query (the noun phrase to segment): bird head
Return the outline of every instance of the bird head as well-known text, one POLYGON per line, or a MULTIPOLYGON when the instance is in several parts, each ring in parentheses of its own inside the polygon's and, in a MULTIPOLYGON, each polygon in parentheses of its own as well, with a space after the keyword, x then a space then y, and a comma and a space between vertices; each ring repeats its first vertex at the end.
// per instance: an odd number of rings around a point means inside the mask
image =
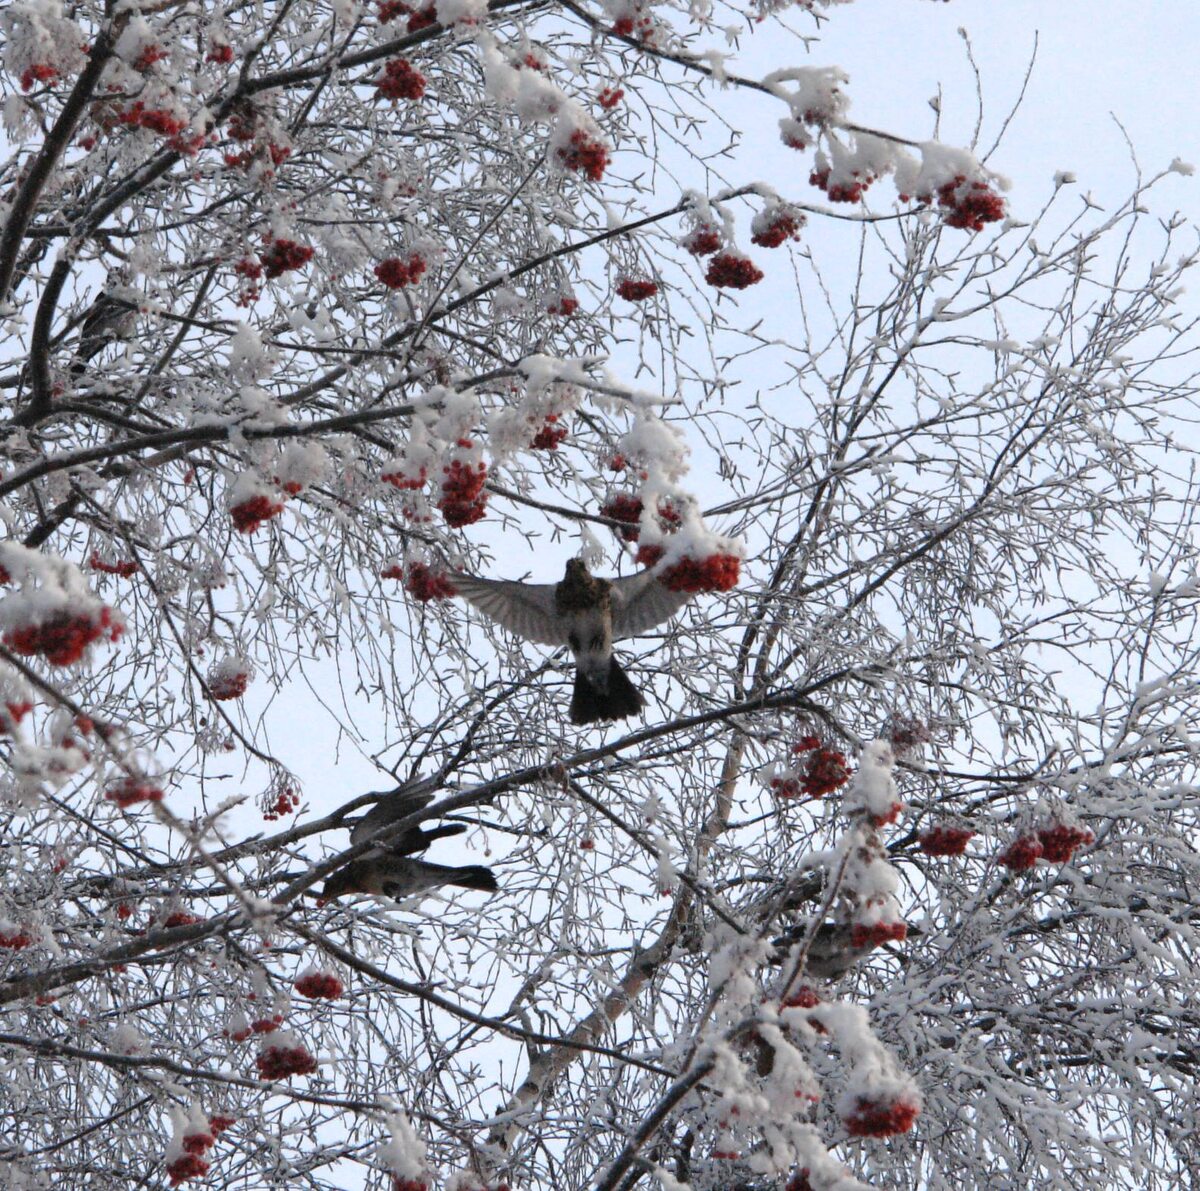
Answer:
POLYGON ((335 872, 327 879, 319 897, 319 901, 326 902, 348 894, 364 892, 359 873, 355 864, 350 864, 335 872))
POLYGON ((587 566, 583 560, 578 558, 572 558, 567 561, 565 572, 564 579, 569 580, 583 580, 591 577, 587 566))

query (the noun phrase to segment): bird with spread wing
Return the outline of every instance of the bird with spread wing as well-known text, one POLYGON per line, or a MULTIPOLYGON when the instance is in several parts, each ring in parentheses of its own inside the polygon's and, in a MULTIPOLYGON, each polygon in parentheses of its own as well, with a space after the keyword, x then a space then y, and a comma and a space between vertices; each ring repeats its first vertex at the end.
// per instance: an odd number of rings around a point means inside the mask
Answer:
POLYGON ((555 585, 489 580, 455 571, 449 579, 459 594, 501 626, 529 641, 570 647, 577 667, 570 713, 572 723, 583 724, 616 720, 636 714, 645 706, 642 697, 612 653, 613 641, 636 636, 670 619, 689 599, 691 594, 668 589, 648 570, 627 578, 605 579, 592 576, 582 559, 569 559, 563 580, 555 585))
POLYGON ((362 844, 378 836, 382 837, 378 845, 331 874, 320 895, 322 902, 348 894, 362 893, 399 899, 447 884, 490 893, 497 890, 496 878, 491 869, 481 865, 451 866, 426 861, 414 855, 425 850, 437 839, 461 834, 467 830, 466 824, 449 824, 429 829, 416 825, 390 837, 387 833, 389 827, 428 805, 433 797, 426 781, 403 786, 380 800, 371 810, 350 825, 350 845, 362 844))

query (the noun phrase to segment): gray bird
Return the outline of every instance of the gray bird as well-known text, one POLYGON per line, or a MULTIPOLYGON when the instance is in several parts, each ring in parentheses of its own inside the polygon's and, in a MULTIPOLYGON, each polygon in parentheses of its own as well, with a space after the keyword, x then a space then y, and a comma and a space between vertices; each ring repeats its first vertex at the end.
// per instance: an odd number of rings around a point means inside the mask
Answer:
POLYGON ((449 577, 458 594, 507 630, 532 642, 570 646, 577 666, 570 716, 573 723, 583 724, 624 718, 638 713, 644 706, 643 698, 612 654, 613 641, 636 636, 669 619, 689 600, 691 594, 669 590, 649 570, 630 577, 608 580, 592 576, 581 559, 568 560, 563 580, 556 584, 537 584, 483 579, 457 572, 449 577))
POLYGON ((127 289, 124 273, 114 272, 109 275, 104 289, 95 299, 83 317, 79 339, 70 368, 71 375, 78 377, 85 371, 87 361, 104 350, 109 344, 128 339, 135 329, 138 309, 138 305, 123 295, 127 289))
MULTIPOLYGON (((411 854, 425 850, 437 839, 461 834, 467 830, 466 824, 450 824, 429 829, 417 825, 408 828, 394 838, 384 838, 379 845, 331 874, 319 896, 323 902, 348 894, 361 893, 398 899, 448 884, 486 892, 496 892, 497 884, 493 871, 482 865, 449 866, 422 860, 411 854)), ((351 824, 350 841, 352 845, 362 844, 383 833, 393 824, 428 805, 434 795, 418 786, 404 786, 382 799, 369 812, 351 824)))
POLYGON ((852 942, 852 926, 825 922, 818 928, 807 953, 805 970, 806 974, 818 979, 831 981, 839 979, 853 968, 872 948, 868 946, 855 946, 852 942))

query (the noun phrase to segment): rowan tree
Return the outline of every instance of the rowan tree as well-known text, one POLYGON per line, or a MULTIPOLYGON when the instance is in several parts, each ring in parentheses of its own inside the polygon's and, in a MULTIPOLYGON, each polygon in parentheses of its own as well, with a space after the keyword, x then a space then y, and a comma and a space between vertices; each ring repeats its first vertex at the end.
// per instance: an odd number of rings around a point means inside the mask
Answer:
POLYGON ((853 122, 848 75, 821 60, 820 32, 845 0, 710 5, 574 0, 263 0, 223 4, 21 1, 4 9, 0 298, 5 325, 0 624, 0 1007, 0 1174, 10 1187, 198 1186, 500 1191, 1195 1186, 1197 1153, 1196 792, 1195 317, 1180 303, 1196 236, 1157 196, 1178 161, 1102 211, 1060 174, 1047 194, 1003 193, 1003 154, 853 122), (655 573, 694 598, 670 626, 618 647, 649 703, 642 722, 571 726, 569 655, 519 643, 455 599, 454 571, 553 583, 580 550, 598 574, 655 573), (469 828, 430 858, 490 863, 501 890, 318 902, 323 878, 365 851, 338 834, 382 793, 420 779, 435 796, 394 830, 445 821, 469 828), (778 123, 777 184, 750 180, 726 108, 778 123), (715 51, 735 36, 777 37, 778 71, 752 78, 715 51))

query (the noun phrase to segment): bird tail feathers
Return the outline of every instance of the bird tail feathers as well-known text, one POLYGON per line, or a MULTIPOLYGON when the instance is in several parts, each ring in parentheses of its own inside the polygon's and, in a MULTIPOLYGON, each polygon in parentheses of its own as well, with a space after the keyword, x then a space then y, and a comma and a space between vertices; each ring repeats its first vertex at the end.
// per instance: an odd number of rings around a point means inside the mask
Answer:
POLYGON ((421 829, 419 833, 421 838, 421 845, 422 849, 429 846, 434 841, 438 839, 462 834, 468 830, 468 826, 464 824, 449 824, 430 829, 421 829))
POLYGON ((644 700, 624 670, 615 658, 611 658, 606 690, 602 690, 592 684, 582 671, 577 667, 570 716, 573 723, 580 724, 617 720, 638 714, 644 706, 644 700))
POLYGON ((492 870, 486 866, 476 865, 458 867, 454 871, 454 875, 448 879, 448 883, 464 888, 486 892, 496 892, 498 888, 496 878, 492 870))

